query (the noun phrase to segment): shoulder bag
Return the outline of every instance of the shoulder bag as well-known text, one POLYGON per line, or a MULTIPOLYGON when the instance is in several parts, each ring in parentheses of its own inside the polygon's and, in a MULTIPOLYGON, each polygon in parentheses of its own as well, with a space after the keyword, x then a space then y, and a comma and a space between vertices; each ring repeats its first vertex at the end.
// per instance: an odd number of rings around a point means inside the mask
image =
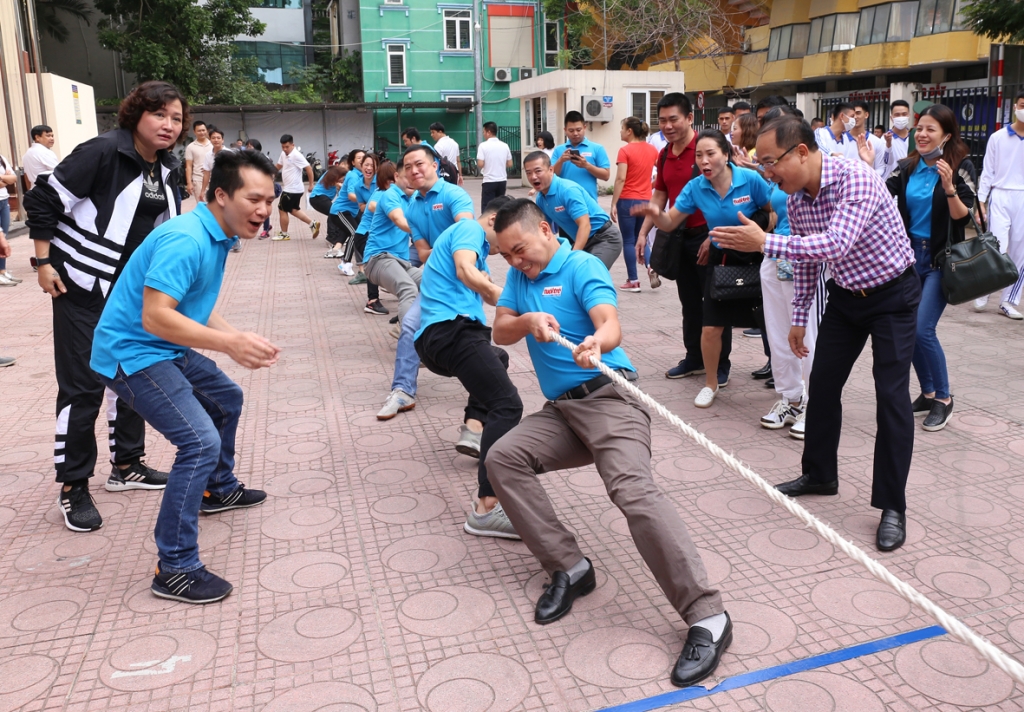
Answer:
POLYGON ((720 301, 728 301, 746 299, 757 299, 761 298, 760 264, 748 264, 726 265, 726 254, 722 254, 722 264, 714 265, 712 269, 712 281, 710 287, 710 295, 713 300, 720 301))
POLYGON ((973 212, 968 211, 978 237, 952 245, 952 222, 950 221, 945 250, 936 257, 942 274, 941 286, 948 304, 961 304, 1001 290, 1015 283, 1019 276, 1019 271, 1011 258, 1000 251, 999 239, 990 232, 982 230, 975 219, 973 212))

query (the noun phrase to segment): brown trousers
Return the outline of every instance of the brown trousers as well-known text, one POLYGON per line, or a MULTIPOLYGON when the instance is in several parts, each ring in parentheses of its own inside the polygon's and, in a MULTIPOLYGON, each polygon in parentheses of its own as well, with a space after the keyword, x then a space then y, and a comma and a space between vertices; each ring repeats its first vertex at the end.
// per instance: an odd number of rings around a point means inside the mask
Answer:
POLYGON ((650 414, 637 399, 609 384, 583 399, 546 402, 541 411, 528 416, 490 448, 486 461, 488 477, 515 530, 548 573, 567 570, 584 558, 575 538, 560 521, 537 474, 595 464, 613 503, 623 512, 636 547, 669 600, 689 625, 725 610, 718 590, 709 586, 705 567, 676 508, 652 478, 650 462, 651 450, 650 414))

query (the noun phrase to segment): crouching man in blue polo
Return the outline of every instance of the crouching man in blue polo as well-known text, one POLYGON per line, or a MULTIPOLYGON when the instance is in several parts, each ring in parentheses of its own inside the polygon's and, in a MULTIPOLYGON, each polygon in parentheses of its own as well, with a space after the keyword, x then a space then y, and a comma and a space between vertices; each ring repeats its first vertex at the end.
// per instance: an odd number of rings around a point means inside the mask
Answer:
POLYGON ((177 448, 155 527, 158 563, 151 590, 158 597, 191 603, 210 603, 227 597, 233 585, 207 570, 198 557, 198 513, 212 513, 258 505, 267 498, 263 491, 246 489, 235 477, 235 439, 243 401, 242 389, 196 349, 220 351, 250 370, 274 365, 281 350, 258 334, 237 331, 213 310, 222 284, 227 254, 237 240, 256 237, 274 201, 274 165, 260 152, 246 150, 221 152, 215 159, 205 205, 159 225, 133 254, 109 298, 95 331, 91 364, 104 383, 177 448))
POLYGON ((628 380, 636 380, 636 372, 622 347, 616 293, 607 269, 596 256, 570 248, 569 241, 557 237, 538 206, 523 198, 500 209, 493 224, 500 253, 511 265, 497 308, 493 331, 494 344, 511 345, 525 338, 542 392, 548 400, 540 411, 528 416, 491 447, 486 458, 486 474, 514 529, 551 577, 551 583, 535 605, 535 623, 548 625, 570 612, 575 598, 592 592, 596 585, 594 566, 582 552, 573 534, 562 525, 538 476, 543 473, 595 464, 612 501, 623 513, 638 550, 673 607, 689 625, 687 638, 669 679, 678 687, 693 685, 712 674, 732 639, 732 625, 718 590, 710 586, 702 560, 675 506, 652 479, 650 415, 641 401, 592 368, 589 358, 597 357, 628 380), (552 331, 579 345, 574 353, 551 341, 552 331))

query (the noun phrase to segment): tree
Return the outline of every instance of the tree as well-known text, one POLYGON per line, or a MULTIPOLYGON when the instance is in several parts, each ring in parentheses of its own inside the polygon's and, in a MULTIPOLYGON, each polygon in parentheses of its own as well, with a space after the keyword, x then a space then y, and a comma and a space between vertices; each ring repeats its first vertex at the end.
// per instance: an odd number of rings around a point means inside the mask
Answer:
POLYGON ((1024 0, 974 0, 969 3, 963 3, 961 11, 969 28, 978 34, 994 41, 1012 43, 1024 43, 1024 0))
POLYGON ((39 30, 45 32, 59 42, 63 43, 67 41, 70 33, 61 16, 66 14, 83 20, 90 25, 91 11, 87 3, 82 0, 36 0, 36 13, 39 30))
POLYGON ((227 81, 252 82, 252 77, 247 77, 235 65, 233 38, 240 35, 260 36, 266 27, 249 12, 249 0, 211 0, 200 6, 197 0, 96 0, 96 6, 106 17, 99 21, 99 38, 102 46, 121 53, 123 70, 136 74, 140 81, 158 79, 174 83, 190 100, 206 104, 211 98, 211 81, 222 87, 227 81))

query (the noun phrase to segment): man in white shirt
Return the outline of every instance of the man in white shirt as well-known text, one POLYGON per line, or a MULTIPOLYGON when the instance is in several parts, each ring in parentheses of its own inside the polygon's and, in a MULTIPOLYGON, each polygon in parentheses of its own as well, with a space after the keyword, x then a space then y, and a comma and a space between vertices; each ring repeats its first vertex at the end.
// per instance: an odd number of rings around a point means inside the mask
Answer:
POLYGON ((874 168, 875 172, 884 180, 887 176, 885 160, 885 142, 871 131, 869 123, 870 117, 870 106, 865 100, 853 101, 855 125, 850 134, 856 142, 860 159, 874 168))
POLYGON ((847 158, 853 160, 859 160, 857 144, 849 133, 856 126, 856 120, 854 114, 854 108, 851 104, 843 102, 834 106, 830 117, 831 123, 814 131, 817 144, 824 154, 834 158, 847 158))
POLYGON ((31 129, 31 136, 33 143, 22 159, 23 170, 28 182, 28 190, 33 187, 39 174, 51 172, 59 163, 57 155, 51 150, 55 140, 52 128, 45 125, 37 125, 31 129))
MULTIPOLYGON (((1014 122, 991 135, 987 144, 978 191, 979 211, 983 219, 988 218, 990 231, 999 239, 1002 251, 1009 255, 1019 270, 1024 267, 1024 91, 1018 91, 1012 106, 1014 122)), ((1010 309, 1001 309, 1002 313, 1011 318, 1020 320, 1021 316, 1014 307, 1019 305, 1024 284, 1024 269, 1022 276, 1002 293, 1002 306, 1011 305, 1010 309)), ((986 307, 988 296, 975 300, 975 309, 980 311, 986 307)))
POLYGON ((205 152, 199 166, 200 178, 200 185, 196 197, 199 202, 206 202, 206 195, 213 168, 213 164, 216 156, 219 152, 225 149, 224 142, 223 132, 214 126, 204 127, 209 140, 210 150, 205 152))
POLYGON ((884 181, 895 169, 899 161, 907 157, 909 150, 909 140, 912 123, 909 103, 904 100, 892 101, 890 115, 890 130, 884 134, 883 139, 886 145, 885 158, 886 171, 883 177, 884 181))
POLYGON ((193 123, 193 129, 196 139, 187 146, 185 152, 185 174, 188 178, 189 184, 187 188, 198 201, 204 202, 205 198, 202 191, 202 186, 204 178, 204 165, 206 156, 212 152, 213 145, 209 138, 209 131, 205 122, 198 120, 193 123))
POLYGON ((293 215, 301 221, 309 225, 314 239, 318 236, 321 227, 320 222, 312 219, 301 210, 301 201, 305 191, 302 181, 302 174, 304 170, 310 187, 315 185, 312 168, 301 152, 295 147, 293 138, 289 133, 281 136, 282 151, 276 165, 282 176, 282 192, 279 204, 280 232, 271 240, 278 241, 291 239, 288 233, 289 215, 293 215))
POLYGON ((445 126, 439 122, 433 122, 429 128, 431 137, 434 142, 434 149, 437 154, 451 163, 456 168, 457 172, 456 176, 447 176, 444 180, 459 185, 463 185, 460 160, 460 149, 458 143, 446 134, 445 126))
POLYGON ((481 211, 487 206, 491 199, 500 196, 505 195, 507 186, 507 170, 512 167, 512 155, 508 145, 497 138, 497 126, 495 122, 486 122, 483 126, 485 141, 478 147, 477 158, 477 164, 481 171, 482 178, 481 211))

